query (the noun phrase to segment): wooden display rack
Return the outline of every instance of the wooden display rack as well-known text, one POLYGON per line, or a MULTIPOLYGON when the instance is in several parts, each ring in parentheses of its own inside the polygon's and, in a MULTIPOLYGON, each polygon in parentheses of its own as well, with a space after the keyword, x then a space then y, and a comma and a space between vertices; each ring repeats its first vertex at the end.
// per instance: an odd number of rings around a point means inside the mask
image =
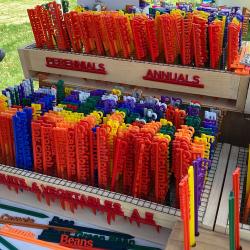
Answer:
MULTIPOLYGON (((226 234, 230 233, 229 232, 228 217, 229 210, 228 209, 228 197, 229 193, 232 189, 232 174, 238 165, 239 166, 241 171, 240 182, 240 204, 242 203, 241 202, 245 186, 244 187, 244 182, 246 178, 247 173, 247 169, 248 149, 246 148, 232 146, 226 174, 225 179, 224 185, 223 189, 220 203, 215 227, 215 231, 226 234)), ((248 225, 241 223, 240 226, 240 235, 242 239, 249 240, 250 238, 250 225, 248 225)))
MULTIPOLYGON (((247 96, 249 85, 249 77, 236 75, 230 72, 195 68, 125 59, 73 53, 38 49, 33 45, 18 49, 25 77, 39 80, 41 76, 49 82, 55 82, 61 79, 65 81, 66 85, 94 89, 98 88, 110 90, 115 87, 121 86, 125 92, 129 93, 136 88, 142 90, 144 95, 179 97, 185 101, 198 100, 206 107, 215 107, 227 111, 234 111, 250 113, 248 105, 247 96), (183 75, 189 83, 194 78, 196 83, 191 86, 184 86, 181 81, 169 83, 163 79, 162 74, 183 75), (93 65, 89 69, 84 69, 80 66, 87 64, 93 65), (145 79, 150 73, 155 72, 156 77, 145 79)), ((112 192, 60 179, 5 166, 0 166, 0 174, 16 176, 22 176, 29 185, 35 180, 40 185, 47 185, 99 198, 102 202, 108 200, 120 203, 126 216, 130 216, 134 209, 138 209, 139 213, 152 212, 156 223, 162 227, 160 233, 156 233, 152 227, 144 226, 140 229, 135 226, 123 221, 118 218, 109 228, 126 233, 131 233, 137 237, 147 239, 164 245, 167 237, 177 221, 180 221, 180 211, 174 208, 112 192)), ((224 192, 228 177, 231 162, 235 148, 228 144, 218 143, 209 174, 207 178, 204 191, 202 195, 202 202, 199 212, 199 221, 202 227, 212 231, 215 226, 216 231, 224 233, 227 226, 227 204, 223 203, 225 199, 224 192), (224 190, 222 181, 226 174, 224 190), (223 189, 222 199, 220 204, 221 191, 223 189)), ((44 203, 30 202, 35 199, 34 194, 27 193, 17 194, 1 188, 0 193, 1 197, 20 202, 20 196, 23 203, 37 207, 75 219, 82 220, 99 225, 107 225, 103 215, 93 216, 86 210, 78 209, 75 214, 61 209, 58 204, 54 203, 49 207, 44 203)), ((246 239, 250 232, 250 228, 243 231, 242 237, 246 239)))
MULTIPOLYGON (((35 181, 39 187, 48 186, 58 189, 65 190, 92 197, 99 198, 102 204, 106 200, 119 203, 124 211, 125 216, 130 217, 134 209, 137 209, 142 217, 148 212, 153 213, 156 224, 162 227, 158 233, 154 227, 146 225, 136 226, 134 221, 132 225, 121 217, 117 216, 115 220, 109 226, 106 221, 106 214, 97 212, 95 216, 90 209, 86 208, 79 208, 73 213, 68 209, 64 210, 60 207, 60 203, 57 199, 48 206, 43 198, 41 202, 37 201, 35 194, 25 191, 17 193, 13 190, 8 190, 6 186, 1 185, 0 192, 0 197, 5 199, 46 210, 52 213, 71 218, 78 221, 82 220, 89 223, 112 229, 118 231, 132 234, 136 237, 149 240, 156 243, 165 245, 165 242, 176 222, 180 220, 180 210, 172 207, 162 205, 121 194, 77 183, 24 170, 8 166, 0 165, 0 175, 10 176, 24 179, 28 186, 32 186, 35 181)), ((227 144, 218 143, 213 159, 211 169, 207 178, 204 190, 202 194, 201 205, 199 211, 199 218, 200 226, 209 230, 213 230, 214 225, 219 202, 220 194, 218 191, 222 189, 222 180, 224 176, 231 146, 227 144)))
POLYGON ((204 105, 210 107, 215 107, 225 110, 244 112, 249 82, 249 77, 245 76, 240 76, 230 72, 195 68, 176 65, 167 65, 167 64, 107 57, 49 50, 35 48, 35 44, 19 49, 19 53, 25 77, 28 78, 38 79, 40 74, 45 74, 48 81, 55 81, 62 79, 67 83, 94 89, 94 88, 111 89, 115 86, 122 85, 126 91, 131 93, 131 89, 135 88, 139 88, 143 90, 144 95, 152 95, 156 96, 165 95, 173 97, 179 97, 188 102, 191 100, 199 100, 204 105), (76 70, 76 66, 72 67, 72 64, 78 64, 78 68, 81 63, 92 65, 92 69, 87 69, 84 73, 82 68, 76 70), (185 79, 189 82, 183 85, 183 81, 176 81, 169 83, 169 76, 185 79), (102 65, 100 70, 99 64, 102 65))

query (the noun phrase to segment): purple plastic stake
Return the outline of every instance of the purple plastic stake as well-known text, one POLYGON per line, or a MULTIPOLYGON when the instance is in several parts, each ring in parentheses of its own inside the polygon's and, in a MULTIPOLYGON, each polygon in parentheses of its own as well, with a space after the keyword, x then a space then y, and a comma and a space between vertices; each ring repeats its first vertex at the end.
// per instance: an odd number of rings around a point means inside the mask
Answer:
POLYGON ((168 104, 171 104, 171 98, 167 96, 161 96, 161 102, 168 104))
POLYGON ((187 107, 187 110, 188 116, 199 116, 200 108, 192 106, 193 105, 191 105, 187 107))
POLYGON ((198 194, 199 186, 198 188, 199 180, 198 182, 199 176, 199 172, 200 158, 199 158, 195 161, 193 161, 194 173, 194 180, 195 186, 194 184, 195 189, 195 193, 194 191, 195 197, 195 235, 198 236, 199 234, 199 232, 198 215, 199 204, 198 199, 198 194))
POLYGON ((193 162, 194 172, 195 192, 195 235, 198 236, 199 234, 198 214, 199 207, 201 204, 201 196, 204 186, 205 178, 208 170, 211 164, 211 161, 206 159, 200 158, 199 158, 194 161, 193 162))
POLYGON ((171 104, 174 106, 180 106, 182 103, 182 99, 180 98, 176 98, 172 97, 171 100, 171 104))

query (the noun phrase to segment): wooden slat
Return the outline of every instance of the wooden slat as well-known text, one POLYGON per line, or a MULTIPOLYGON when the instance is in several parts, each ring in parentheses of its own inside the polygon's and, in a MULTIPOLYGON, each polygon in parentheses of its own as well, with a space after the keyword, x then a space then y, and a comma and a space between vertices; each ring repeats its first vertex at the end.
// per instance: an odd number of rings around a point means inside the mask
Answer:
POLYGON ((216 172, 213 182, 212 188, 210 194, 206 211, 203 222, 203 226, 208 229, 213 230, 213 229, 215 222, 217 211, 219 205, 220 197, 223 186, 223 180, 226 173, 226 169, 230 151, 231 145, 229 144, 223 144, 222 150, 220 156, 219 155, 219 160, 216 172))
POLYGON ((244 113, 249 114, 250 114, 250 88, 248 88, 246 102, 245 106, 245 110, 244 113))
MULTIPOLYGON (((229 240, 228 236, 220 233, 209 231, 201 228, 199 237, 196 238, 196 247, 191 249, 200 250, 228 250, 229 248, 229 240)), ((182 224, 179 222, 177 222, 171 233, 165 250, 183 250, 183 229, 182 224)), ((250 249, 250 242, 248 241, 241 241, 242 250, 243 249, 250 249)))
POLYGON ((228 197, 229 193, 232 189, 232 174, 235 169, 236 169, 238 156, 239 152, 239 147, 233 146, 232 146, 229 160, 226 175, 222 194, 216 221, 215 230, 218 232, 225 233, 226 231, 226 227, 228 219, 228 212, 229 214, 228 205, 228 197))

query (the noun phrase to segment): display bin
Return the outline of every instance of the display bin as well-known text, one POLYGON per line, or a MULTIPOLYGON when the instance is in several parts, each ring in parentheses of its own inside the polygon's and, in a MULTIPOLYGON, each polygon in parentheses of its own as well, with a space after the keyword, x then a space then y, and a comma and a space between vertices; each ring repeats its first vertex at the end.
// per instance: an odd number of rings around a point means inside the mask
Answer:
POLYGON ((142 61, 83 54, 79 54, 71 52, 65 52, 42 49, 37 49, 33 44, 18 50, 19 52, 25 78, 29 78, 38 79, 41 75, 50 81, 56 81, 61 78, 67 83, 83 86, 89 88, 93 88, 111 89, 115 86, 121 85, 128 93, 135 88, 139 88, 143 91, 144 95, 152 95, 156 96, 165 95, 173 97, 180 97, 185 101, 196 100, 200 101, 204 106, 215 107, 225 110, 244 112, 246 101, 249 82, 249 76, 240 76, 230 72, 206 69, 187 67, 176 65, 171 65, 142 61))
MULTIPOLYGON (((0 180, 1 184, 0 193, 0 197, 9 200, 27 205, 31 207, 43 209, 49 212, 76 220, 82 220, 89 223, 109 228, 118 231, 132 234, 136 237, 149 240, 156 243, 165 245, 169 234, 177 221, 181 221, 180 214, 180 210, 175 208, 117 193, 82 184, 61 179, 4 165, 0 165, 0 180), (125 220, 117 215, 115 220, 109 226, 106 220, 107 214, 97 210, 96 216, 92 213, 90 208, 83 208, 79 207, 73 214, 67 205, 65 210, 61 209, 59 200, 51 201, 49 206, 43 196, 40 202, 36 199, 36 194, 30 191, 25 190, 17 192, 13 187, 10 191, 2 179, 7 178, 11 178, 15 177, 23 179, 29 188, 33 183, 37 183, 38 187, 42 188, 47 186, 62 190, 70 191, 75 193, 100 199, 101 205, 106 200, 119 203, 125 215, 129 218, 125 220), (158 233, 155 226, 142 225, 138 227, 135 222, 129 223, 132 212, 137 209, 141 217, 144 217, 146 212, 152 213, 155 224, 161 227, 158 233)), ((207 177, 201 200, 201 205, 199 209, 199 222, 201 227, 209 230, 213 230, 220 197, 218 190, 222 190, 222 184, 221 179, 224 178, 231 145, 218 143, 213 158, 211 168, 207 177)))
MULTIPOLYGON (((142 89, 143 95, 178 97, 187 103, 191 100, 200 101, 203 106, 220 109, 222 113, 220 124, 226 113, 236 112, 249 113, 247 96, 249 91, 249 76, 241 76, 231 72, 163 64, 129 59, 115 58, 42 49, 37 49, 34 44, 18 49, 25 77, 39 80, 41 85, 50 84, 64 79, 65 86, 70 86, 75 88, 100 89, 112 90, 115 86, 121 88, 124 93, 130 93, 134 90, 142 89)), ((12 192, 6 192, 6 188, 0 188, 1 197, 35 207, 42 208, 51 212, 77 220, 84 220, 88 222, 122 232, 132 234, 137 237, 161 244, 166 244, 167 239, 176 222, 181 221, 179 209, 105 190, 44 175, 1 165, 0 174, 19 177, 23 178, 29 186, 35 181, 40 186, 48 185, 56 188, 70 191, 100 199, 101 203, 106 200, 119 203, 128 219, 136 208, 142 217, 147 212, 152 213, 156 225, 162 227, 158 233, 152 226, 145 225, 137 226, 134 222, 131 224, 118 216, 109 226, 107 223, 105 214, 98 212, 94 216, 89 208, 78 208, 74 214, 68 209, 63 210, 58 201, 52 202, 49 207, 44 199, 40 202, 34 202, 36 195, 29 192, 24 192, 17 194, 12 189, 12 192)), ((225 233, 227 229, 227 204, 223 203, 224 198, 224 191, 227 184, 228 175, 234 153, 236 147, 224 141, 218 143, 213 157, 211 169, 206 179, 205 187, 202 194, 201 205, 199 209, 199 223, 203 229, 225 233)), ((250 232, 250 225, 247 230, 242 227, 243 232, 242 237, 247 239, 246 233, 250 232)), ((222 125, 222 132, 228 129, 228 124, 225 129, 222 125)))

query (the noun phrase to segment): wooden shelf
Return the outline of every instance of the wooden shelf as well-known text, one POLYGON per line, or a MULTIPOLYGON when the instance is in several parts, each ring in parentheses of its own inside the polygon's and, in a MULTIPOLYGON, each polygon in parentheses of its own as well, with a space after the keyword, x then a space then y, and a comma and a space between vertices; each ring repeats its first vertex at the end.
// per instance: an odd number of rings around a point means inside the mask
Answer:
POLYGON ((93 88, 100 88, 109 89, 119 85, 125 89, 125 92, 131 92, 132 89, 139 88, 143 90, 144 95, 153 95, 157 96, 164 95, 182 97, 184 101, 199 100, 204 106, 215 107, 227 110, 243 112, 245 107, 249 82, 249 77, 243 76, 239 76, 230 72, 172 65, 125 59, 83 54, 79 54, 71 52, 65 52, 41 49, 37 49, 34 45, 30 45, 23 48, 19 49, 19 53, 25 77, 30 78, 38 79, 41 74, 46 75, 47 81, 56 81, 60 79, 64 80, 66 84, 71 84, 76 87, 93 88), (91 63, 97 65, 102 64, 105 69, 105 74, 95 73, 85 72, 76 70, 68 69, 55 68, 55 64, 49 67, 46 64, 46 58, 62 59, 66 62, 72 63, 76 61, 79 65, 80 62, 91 63), (199 86, 204 84, 204 88, 179 85, 167 82, 166 77, 168 73, 173 75, 177 74, 178 76, 182 75, 190 80, 197 76, 200 82, 199 86), (165 74, 165 78, 158 77, 157 79, 146 80, 145 77, 150 69, 152 73, 156 71, 160 74, 165 74), (160 82, 164 78, 165 82, 160 82))

